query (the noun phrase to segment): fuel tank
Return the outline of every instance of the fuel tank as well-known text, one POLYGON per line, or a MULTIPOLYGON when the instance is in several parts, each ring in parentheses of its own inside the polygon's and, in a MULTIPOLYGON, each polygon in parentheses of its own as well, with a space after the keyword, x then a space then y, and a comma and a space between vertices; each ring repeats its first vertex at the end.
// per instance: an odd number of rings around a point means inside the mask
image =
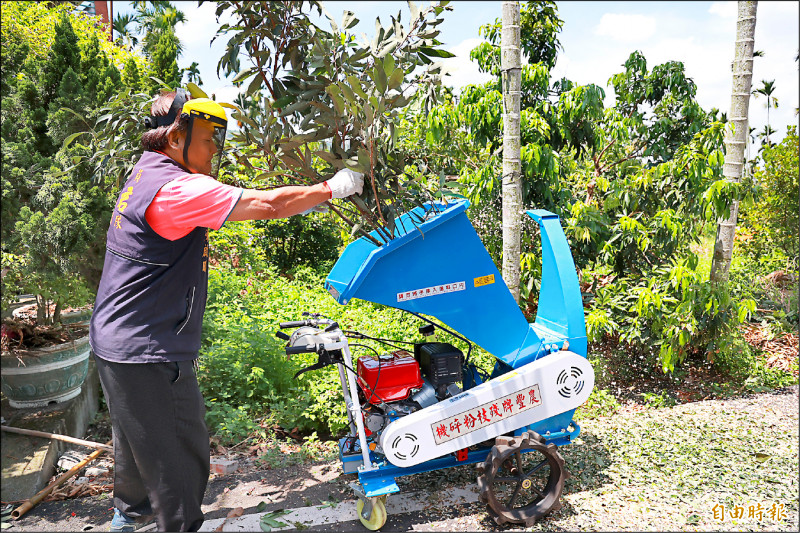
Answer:
POLYGON ((357 362, 357 374, 369 403, 392 402, 408 398, 413 389, 419 389, 424 386, 419 364, 411 353, 401 350, 389 353, 378 356, 361 356, 357 362))

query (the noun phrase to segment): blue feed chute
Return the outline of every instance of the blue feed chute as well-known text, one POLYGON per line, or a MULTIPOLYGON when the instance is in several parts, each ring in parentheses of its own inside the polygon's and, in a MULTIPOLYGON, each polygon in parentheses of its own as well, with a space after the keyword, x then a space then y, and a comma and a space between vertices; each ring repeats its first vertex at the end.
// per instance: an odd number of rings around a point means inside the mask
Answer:
MULTIPOLYGON (((325 287, 339 303, 344 304, 355 298, 435 317, 511 367, 517 368, 563 346, 568 340, 570 350, 585 357, 587 346, 583 308, 573 259, 557 216, 544 210, 526 211, 540 225, 542 238, 542 277, 537 317, 533 324, 528 323, 466 215, 467 201, 417 208, 395 220, 395 238, 379 247, 364 236, 350 244, 344 251, 327 278, 325 287)), ((374 231, 372 237, 380 239, 374 231)))

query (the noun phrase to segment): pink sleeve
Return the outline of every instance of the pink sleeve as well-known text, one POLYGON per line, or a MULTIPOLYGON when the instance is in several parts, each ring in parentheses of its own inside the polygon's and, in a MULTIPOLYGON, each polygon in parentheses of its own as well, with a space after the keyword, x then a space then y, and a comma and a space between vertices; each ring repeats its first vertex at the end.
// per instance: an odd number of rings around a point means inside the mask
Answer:
POLYGON ((208 176, 200 174, 190 174, 169 182, 160 189, 146 210, 145 218, 156 233, 169 240, 176 240, 188 234, 197 227, 220 229, 242 195, 243 189, 223 184, 208 176))

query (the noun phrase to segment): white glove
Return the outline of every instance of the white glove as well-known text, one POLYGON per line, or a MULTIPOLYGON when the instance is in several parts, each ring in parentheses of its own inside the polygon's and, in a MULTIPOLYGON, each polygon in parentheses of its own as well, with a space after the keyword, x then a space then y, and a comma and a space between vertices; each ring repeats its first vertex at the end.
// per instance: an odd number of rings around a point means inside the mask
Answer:
POLYGON ((336 173, 334 176, 325 182, 331 190, 332 195, 332 199, 345 198, 354 194, 361 194, 363 187, 363 174, 344 168, 336 173))

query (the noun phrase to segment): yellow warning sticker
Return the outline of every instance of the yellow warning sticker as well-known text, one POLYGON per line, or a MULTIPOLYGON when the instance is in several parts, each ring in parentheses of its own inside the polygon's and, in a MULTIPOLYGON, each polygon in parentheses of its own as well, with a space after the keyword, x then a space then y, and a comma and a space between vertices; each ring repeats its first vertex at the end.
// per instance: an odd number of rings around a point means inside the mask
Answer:
POLYGON ((477 287, 483 286, 495 283, 494 275, 493 274, 484 276, 474 278, 474 286, 477 287))

